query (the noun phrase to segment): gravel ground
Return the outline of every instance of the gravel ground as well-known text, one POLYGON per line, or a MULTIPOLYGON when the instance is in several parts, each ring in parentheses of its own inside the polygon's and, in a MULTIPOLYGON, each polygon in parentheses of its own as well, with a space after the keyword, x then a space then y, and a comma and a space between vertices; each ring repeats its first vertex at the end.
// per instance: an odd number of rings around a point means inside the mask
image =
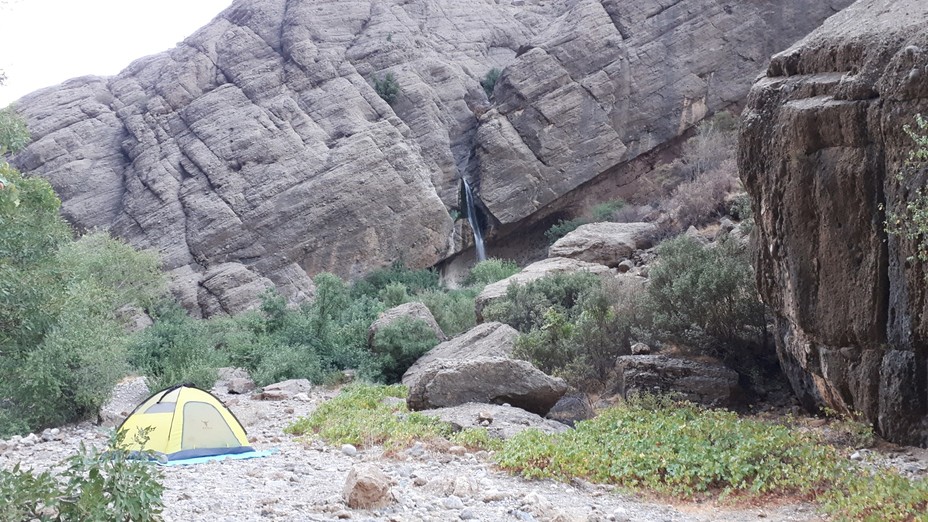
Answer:
MULTIPOLYGON (((256 449, 276 448, 278 452, 264 459, 232 460, 163 469, 165 521, 306 521, 331 520, 424 521, 471 520, 494 521, 700 521, 823 520, 811 504, 786 504, 744 508, 708 503, 679 503, 671 505, 615 492, 613 488, 578 481, 568 484, 551 481, 527 481, 496 470, 485 453, 454 454, 418 444, 394 458, 384 457, 378 448, 347 452, 316 441, 305 441, 283 434, 283 428, 294 419, 307 414, 336 392, 318 389, 307 400, 259 401, 243 396, 220 395, 245 426, 256 449), (342 491, 349 471, 359 462, 374 464, 393 481, 392 491, 395 501, 391 506, 374 511, 349 510, 342 499, 342 491)), ((8 469, 18 462, 35 469, 47 469, 74 452, 82 440, 99 446, 106 442, 109 430, 85 423, 46 433, 44 437, 31 436, 32 442, 0 442, 0 467, 8 469)), ((928 451, 909 448, 900 451, 866 452, 864 459, 884 458, 905 463, 915 475, 928 473, 928 451)))

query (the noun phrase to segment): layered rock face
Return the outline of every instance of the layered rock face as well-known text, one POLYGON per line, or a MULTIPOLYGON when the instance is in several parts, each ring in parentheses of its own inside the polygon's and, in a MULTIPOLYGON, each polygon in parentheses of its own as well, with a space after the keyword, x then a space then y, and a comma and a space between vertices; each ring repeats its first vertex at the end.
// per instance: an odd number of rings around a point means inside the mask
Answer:
POLYGON ((800 398, 810 407, 826 406, 839 411, 857 411, 875 423, 883 437, 899 442, 928 446, 928 288, 925 265, 912 260, 916 245, 885 234, 883 205, 891 211, 900 209, 928 175, 925 167, 900 177, 914 143, 902 129, 918 113, 928 114, 928 3, 921 0, 860 0, 801 42, 773 58, 766 75, 754 85, 743 120, 739 157, 741 174, 754 203, 760 244, 755 259, 761 295, 777 314, 777 347, 783 366, 800 398))
POLYGON ((240 0, 172 51, 138 60, 114 78, 83 77, 33 94, 18 102, 35 141, 13 160, 19 168, 48 178, 62 197, 65 216, 80 229, 102 228, 162 255, 177 297, 196 314, 233 313, 254 305, 256 295, 272 284, 295 302, 312 294, 311 276, 327 270, 352 279, 398 258, 415 267, 430 266, 465 246, 447 210, 457 205, 458 180, 463 174, 474 179, 492 223, 523 224, 550 210, 560 196, 681 134, 708 113, 740 101, 766 57, 801 37, 851 0, 751 0, 724 4, 713 0, 572 1, 443 0, 240 0), (391 107, 377 95, 371 80, 393 73, 401 89, 391 107), (505 68, 491 103, 478 83, 492 67, 505 68))

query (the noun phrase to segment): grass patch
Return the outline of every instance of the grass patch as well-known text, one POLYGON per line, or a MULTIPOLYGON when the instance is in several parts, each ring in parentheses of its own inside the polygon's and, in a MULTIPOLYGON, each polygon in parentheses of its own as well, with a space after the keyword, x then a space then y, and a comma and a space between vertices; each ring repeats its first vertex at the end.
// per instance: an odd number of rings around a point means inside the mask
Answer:
POLYGON ((402 385, 374 385, 359 383, 345 387, 339 395, 323 404, 309 416, 301 418, 285 429, 286 433, 297 435, 315 435, 332 444, 351 444, 363 448, 381 444, 388 454, 407 447, 418 441, 428 441, 440 439, 475 450, 487 450, 500 448, 502 441, 494 438, 484 429, 466 429, 455 433, 450 424, 415 412, 409 412, 404 401, 409 391, 402 385))
POLYGON ((928 480, 910 480, 891 470, 869 471, 853 465, 841 451, 814 434, 785 425, 740 417, 734 413, 649 397, 607 411, 563 434, 549 435, 530 429, 506 441, 492 437, 485 429, 468 429, 455 433, 449 424, 406 410, 406 387, 357 384, 345 388, 340 395, 319 407, 311 416, 297 420, 285 432, 297 435, 314 434, 332 444, 350 443, 363 448, 381 444, 389 455, 419 440, 427 442, 442 440, 474 450, 491 450, 500 468, 530 479, 553 479, 567 481, 575 477, 684 499, 781 497, 792 495, 816 501, 836 520, 925 521, 928 508, 928 480))

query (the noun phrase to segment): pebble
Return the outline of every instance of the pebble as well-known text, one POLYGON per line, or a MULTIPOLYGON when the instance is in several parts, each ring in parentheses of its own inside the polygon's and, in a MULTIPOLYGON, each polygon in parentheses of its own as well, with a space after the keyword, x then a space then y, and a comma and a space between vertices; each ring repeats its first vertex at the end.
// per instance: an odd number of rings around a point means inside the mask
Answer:
POLYGON ((464 503, 458 496, 453 495, 448 497, 447 497, 442 500, 442 505, 447 509, 459 510, 464 508, 464 503))
POLYGON ((469 509, 463 509, 458 517, 462 520, 469 520, 476 519, 477 517, 473 510, 469 509))
POLYGON ((863 458, 860 452, 859 451, 855 451, 850 457, 851 460, 857 461, 861 461, 863 458))
POLYGON ((465 447, 455 445, 457 446, 451 446, 447 451, 453 455, 461 456, 465 455, 467 451, 465 447))
POLYGON ((350 457, 356 456, 358 452, 357 448, 353 445, 349 444, 343 444, 341 447, 341 452, 346 455, 350 457))

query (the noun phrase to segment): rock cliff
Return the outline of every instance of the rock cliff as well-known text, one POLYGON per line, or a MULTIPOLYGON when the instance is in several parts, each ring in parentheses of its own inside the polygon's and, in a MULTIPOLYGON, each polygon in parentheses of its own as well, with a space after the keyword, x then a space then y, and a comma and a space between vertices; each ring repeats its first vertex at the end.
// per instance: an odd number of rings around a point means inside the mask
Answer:
POLYGON ((924 185, 927 174, 898 177, 914 144, 902 129, 918 113, 928 114, 928 4, 922 0, 860 0, 802 41, 773 58, 766 73, 752 89, 742 123, 739 159, 741 174, 755 205, 759 244, 755 259, 761 295, 777 314, 777 351, 795 390, 808 406, 860 412, 877 426, 882 435, 896 442, 928 445, 928 289, 925 265, 909 261, 915 245, 884 233, 882 205, 897 210, 914 189, 924 185))
POLYGON ((716 0, 456 0, 240 0, 171 51, 140 59, 113 78, 83 77, 30 95, 17 102, 35 141, 14 159, 19 168, 48 178, 62 197, 65 216, 80 229, 104 228, 140 247, 158 249, 173 280, 173 291, 188 309, 200 314, 233 313, 253 305, 261 289, 273 284, 294 301, 312 294, 311 275, 328 270, 350 279, 398 258, 415 267, 429 266, 466 247, 466 236, 448 213, 458 205, 458 178, 468 175, 477 185, 489 223, 519 226, 552 211, 559 198, 601 175, 634 177, 621 167, 683 133, 707 114, 742 101, 752 80, 770 54, 791 44, 851 0, 720 1, 716 0), (371 81, 389 72, 396 76, 401 90, 391 106, 377 95, 371 81), (505 70, 489 100, 479 82, 494 67, 505 70))

